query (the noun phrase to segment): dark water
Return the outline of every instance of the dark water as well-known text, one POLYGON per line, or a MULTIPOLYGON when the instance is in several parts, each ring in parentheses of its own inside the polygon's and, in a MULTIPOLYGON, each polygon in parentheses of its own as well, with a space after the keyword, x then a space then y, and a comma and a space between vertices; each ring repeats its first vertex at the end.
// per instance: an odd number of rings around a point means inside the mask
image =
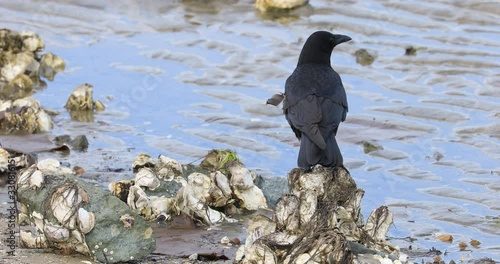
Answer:
MULTIPOLYGON (((119 3, 88 1, 69 1, 2 1, 0 5, 0 25, 10 29, 35 31, 45 40, 46 48, 65 59, 68 68, 35 97, 47 108, 63 111, 63 106, 74 87, 86 82, 94 85, 94 97, 107 105, 106 111, 97 115, 94 123, 78 123, 69 120, 69 115, 64 112, 55 119, 54 134, 87 134, 91 145, 89 152, 60 158, 81 164, 90 172, 129 166, 135 153, 146 152, 154 156, 163 153, 187 163, 195 161, 212 148, 235 149, 245 164, 263 174, 283 176, 296 165, 297 143, 279 108, 264 105, 268 97, 283 90, 284 79, 294 70, 303 41, 313 31, 326 30, 351 36, 353 41, 337 47, 332 56, 332 65, 340 73, 347 91, 350 108, 347 121, 340 127, 338 138, 346 163, 357 182, 366 192, 363 202, 364 215, 380 205, 387 204, 395 214, 395 223, 389 234, 396 238, 413 237, 418 239, 412 247, 426 249, 434 247, 449 253, 444 259, 500 258, 500 3, 493 1, 313 1, 310 5, 289 13, 263 15, 254 9, 251 1, 125 1, 119 3), (376 55, 374 63, 367 66, 357 65, 354 53, 361 47, 376 55), (376 141, 384 147, 383 151, 365 154, 361 142, 365 140, 376 141), (478 248, 468 247, 469 251, 459 251, 458 242, 476 239, 482 243, 478 248), (455 239, 450 245, 433 238, 440 233, 451 233, 455 239), (404 56, 405 48, 411 45, 417 49, 417 56, 404 56)), ((122 173, 114 178, 131 178, 133 173, 122 173)), ((404 248, 408 243, 397 238, 394 242, 404 248)), ((108 179, 96 177, 97 181, 106 186, 108 179)))

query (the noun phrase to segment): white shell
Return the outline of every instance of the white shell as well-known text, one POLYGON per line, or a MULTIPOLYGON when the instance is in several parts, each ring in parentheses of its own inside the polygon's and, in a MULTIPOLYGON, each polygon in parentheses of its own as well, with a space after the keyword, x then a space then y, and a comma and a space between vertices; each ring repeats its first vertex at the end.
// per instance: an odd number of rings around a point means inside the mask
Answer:
POLYGON ((142 209, 147 208, 149 205, 149 199, 144 191, 138 186, 133 185, 135 186, 131 186, 129 190, 129 194, 127 198, 127 203, 131 209, 138 213, 140 213, 142 209))
POLYGON ((268 208, 267 205, 266 199, 261 189, 260 189, 256 186, 251 187, 253 188, 239 190, 237 189, 234 190, 235 195, 242 201, 242 207, 247 209, 250 210, 256 210, 260 208, 268 208))
POLYGON ((38 101, 32 97, 24 97, 26 98, 21 98, 16 100, 12 103, 12 107, 15 108, 19 107, 19 108, 23 107, 27 107, 37 109, 37 111, 40 107, 40 105, 38 101))
POLYGON ((30 188, 41 188, 42 185, 44 181, 44 177, 43 173, 39 170, 37 170, 33 172, 30 177, 30 188))
POLYGON ((150 189, 151 190, 153 190, 160 186, 160 181, 152 169, 143 167, 144 168, 140 168, 136 175, 134 180, 136 186, 146 187, 150 189))
POLYGON ((221 238, 220 243, 223 244, 227 244, 231 242, 231 240, 226 236, 225 236, 221 238))
POLYGON ((152 213, 151 218, 155 218, 162 213, 166 213, 167 215, 172 213, 176 213, 174 208, 175 208, 176 199, 174 198, 168 198, 163 196, 161 197, 150 197, 150 204, 152 213))
POLYGON ((158 170, 158 177, 165 180, 169 181, 173 180, 175 176, 177 176, 182 175, 183 169, 182 170, 182 165, 176 160, 169 157, 163 155, 159 155, 157 164, 156 166, 158 170))
POLYGON ((28 168, 22 171, 22 172, 18 178, 17 181, 17 185, 18 189, 21 189, 30 188, 30 183, 31 185, 30 179, 32 174, 37 170, 35 165, 33 165, 28 168))
POLYGON ((51 129, 53 125, 50 115, 49 115, 42 109, 41 108, 37 115, 38 119, 38 124, 40 133, 41 132, 45 132, 51 130, 51 129))
POLYGON ((5 149, 1 148, 0 149, 0 171, 7 171, 8 169, 9 158, 9 154, 5 149))
POLYGON ((76 208, 78 208, 80 204, 83 200, 79 193, 79 188, 75 186, 62 185, 58 188, 51 197, 50 204, 51 209, 54 216, 63 226, 72 230, 76 228, 76 222, 77 212, 76 208))
POLYGON ((49 159, 45 159, 38 162, 37 164, 37 168, 43 172, 44 172, 48 173, 57 171, 60 166, 60 162, 56 159, 50 158, 49 159))
POLYGON ((61 226, 52 225, 46 221, 44 227, 44 233, 47 239, 48 240, 52 242, 63 242, 69 239, 70 233, 68 229, 61 226))
POLYGON ((253 180, 251 172, 241 164, 237 163, 232 166, 229 167, 228 170, 230 177, 230 183, 232 187, 240 189, 249 189, 255 186, 253 180))
POLYGON ((45 46, 43 41, 38 34, 35 33, 30 31, 21 31, 23 32, 19 32, 19 36, 23 37, 23 50, 34 52, 43 50, 45 46))
POLYGON ((78 213, 78 222, 80 231, 84 234, 86 234, 90 232, 93 228, 95 224, 95 217, 94 213, 86 211, 84 208, 79 208, 78 213))
POLYGON ((34 235, 30 232, 26 230, 20 230, 20 237, 22 245, 26 248, 38 249, 41 248, 46 248, 48 247, 46 238, 44 235, 40 235, 36 236, 34 235))
POLYGON ((229 181, 225 175, 218 171, 213 175, 216 184, 221 190, 225 196, 229 196, 228 197, 232 195, 232 191, 230 185, 229 186, 229 181))
POLYGON ((43 232, 44 226, 44 218, 42 214, 35 211, 34 210, 31 214, 32 219, 33 217, 33 222, 35 223, 35 227, 36 225, 38 231, 43 232))
POLYGON ((209 189, 211 184, 211 180, 210 179, 207 175, 200 173, 193 173, 188 176, 188 185, 191 185, 197 187, 201 187, 207 189, 209 189))
POLYGON ((155 163, 153 159, 150 155, 143 153, 141 153, 135 158, 133 163, 132 166, 134 171, 136 171, 143 167, 147 166, 148 165, 154 165, 154 163, 155 163))
POLYGON ((7 100, 2 102, 0 99, 0 111, 6 111, 6 110, 11 108, 13 103, 11 100, 7 100))

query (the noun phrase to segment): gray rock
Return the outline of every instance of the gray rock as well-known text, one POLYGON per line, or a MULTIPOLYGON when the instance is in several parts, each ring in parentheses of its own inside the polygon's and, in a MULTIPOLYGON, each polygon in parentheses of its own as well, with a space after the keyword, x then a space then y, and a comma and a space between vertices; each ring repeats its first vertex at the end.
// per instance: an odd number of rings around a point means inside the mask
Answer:
POLYGON ((69 143, 74 150, 79 151, 85 151, 88 149, 89 143, 85 135, 79 135, 69 142, 69 143))
POLYGON ((255 185, 262 190, 267 201, 268 206, 271 208, 275 208, 277 202, 280 197, 284 194, 289 193, 288 187, 287 178, 283 177, 275 177, 263 176, 259 175, 255 178, 254 183, 255 185))
MULTIPOLYGON (((26 210, 22 213, 29 216, 29 222, 33 225, 38 225, 39 235, 46 236, 40 229, 40 224, 45 226, 49 223, 54 226, 63 226, 60 228, 67 228, 70 232, 77 232, 83 228, 68 227, 68 224, 59 222, 51 207, 53 195, 64 186, 69 186, 78 192, 79 197, 83 197, 76 208, 72 208, 66 214, 73 214, 83 209, 95 216, 93 228, 82 234, 83 240, 79 245, 78 249, 74 249, 75 237, 72 233, 69 239, 47 244, 50 248, 55 249, 75 250, 81 253, 85 252, 97 261, 104 263, 114 263, 141 260, 156 249, 156 244, 152 229, 142 217, 132 212, 126 204, 116 197, 94 185, 81 181, 73 175, 66 173, 56 173, 52 174, 44 172, 44 177, 39 185, 27 185, 18 179, 18 200, 26 210), (36 222, 35 215, 43 216, 43 222, 36 222)), ((36 174, 37 169, 31 166, 32 175, 36 174)), ((29 177, 27 183, 33 182, 34 176, 29 177)))

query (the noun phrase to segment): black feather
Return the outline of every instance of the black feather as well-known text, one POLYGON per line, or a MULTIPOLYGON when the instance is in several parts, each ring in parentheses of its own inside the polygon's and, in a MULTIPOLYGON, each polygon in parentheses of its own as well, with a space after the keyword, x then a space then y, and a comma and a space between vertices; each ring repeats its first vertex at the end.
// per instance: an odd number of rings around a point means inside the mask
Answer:
POLYGON ((297 67, 285 83, 285 95, 283 103, 283 109, 287 120, 296 136, 301 142, 298 158, 298 166, 305 169, 318 164, 328 167, 343 166, 343 159, 335 138, 340 122, 345 120, 348 109, 347 97, 340 76, 332 68, 330 62, 331 52, 335 46, 351 39, 342 35, 335 35, 325 31, 319 31, 312 34, 307 40, 301 52, 297 67))

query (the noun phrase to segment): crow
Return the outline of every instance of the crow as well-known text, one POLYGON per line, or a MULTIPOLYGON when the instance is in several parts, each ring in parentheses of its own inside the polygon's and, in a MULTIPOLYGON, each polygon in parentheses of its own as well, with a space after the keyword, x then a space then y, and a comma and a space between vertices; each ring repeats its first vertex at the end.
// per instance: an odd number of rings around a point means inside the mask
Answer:
POLYGON ((319 164, 325 167, 336 167, 343 166, 343 158, 335 138, 340 122, 345 121, 348 108, 346 93, 339 75, 331 66, 330 59, 333 48, 339 44, 351 40, 348 36, 334 34, 324 31, 316 31, 306 41, 301 51, 296 69, 286 80, 284 94, 274 95, 267 103, 277 105, 283 100, 283 112, 291 128, 300 142, 300 148, 297 162, 299 167, 305 170, 310 170, 311 166, 319 164))

